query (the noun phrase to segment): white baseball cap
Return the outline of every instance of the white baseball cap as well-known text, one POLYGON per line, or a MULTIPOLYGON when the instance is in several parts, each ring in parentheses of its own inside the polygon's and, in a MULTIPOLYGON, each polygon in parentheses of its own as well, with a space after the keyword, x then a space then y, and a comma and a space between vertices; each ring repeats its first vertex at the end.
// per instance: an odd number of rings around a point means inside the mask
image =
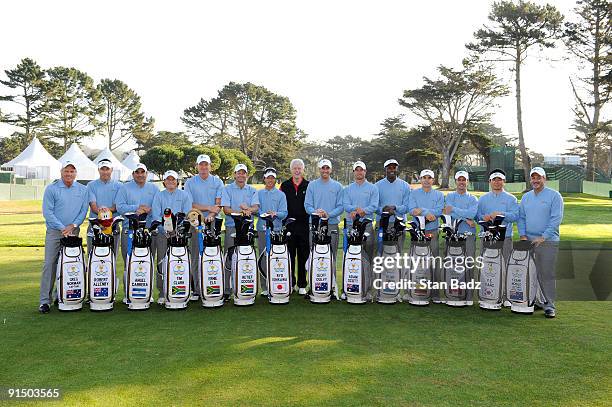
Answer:
POLYGON ((457 171, 454 176, 455 180, 459 179, 458 178, 463 176, 466 180, 469 180, 469 175, 467 171, 459 170, 461 171, 457 171))
POLYGON ((546 173, 544 169, 541 167, 533 167, 530 172, 530 176, 536 173, 543 177, 546 177, 546 173))
POLYGON ((506 175, 501 172, 492 172, 489 177, 489 181, 493 180, 495 178, 500 178, 505 181, 506 179, 506 175))
POLYGON ((205 154, 200 154, 197 158, 196 163, 199 164, 202 162, 206 162, 210 164, 211 164, 211 160, 209 156, 205 154))
POLYGON ((353 171, 356 170, 357 167, 361 167, 362 169, 366 170, 366 166, 364 162, 360 161, 358 161, 354 163, 352 169, 353 167, 353 171))
POLYGON ((393 159, 389 159, 384 162, 383 168, 385 168, 389 165, 394 164, 398 166, 399 166, 399 164, 397 160, 393 159))
POLYGON ((329 166, 331 170, 332 166, 332 164, 330 160, 326 159, 323 159, 319 161, 318 166, 320 168, 322 168, 324 166, 329 166))
POLYGON ((112 162, 108 159, 103 159, 98 162, 98 169, 100 169, 104 167, 111 169, 113 168, 112 162))
POLYGON ((422 178, 425 176, 430 176, 431 178, 435 178, 435 175, 433 171, 429 169, 425 169, 420 172, 420 176, 418 177, 422 178))
POLYGON ((164 180, 171 176, 178 180, 178 175, 176 171, 172 170, 168 170, 163 174, 163 178, 164 180))
POLYGON ((243 170, 248 173, 248 169, 246 165, 244 164, 237 164, 234 168, 234 173, 239 172, 237 171, 243 170))
POLYGON ((275 178, 277 177, 277 173, 275 169, 271 167, 269 167, 264 170, 264 175, 263 173, 264 178, 267 178, 269 176, 274 176, 275 178))
POLYGON ((148 172, 148 170, 145 164, 141 163, 139 163, 136 167, 133 172, 135 172, 140 169, 142 169, 146 172, 148 172))
POLYGON ((77 171, 77 167, 75 162, 71 160, 67 160, 62 163, 62 169, 63 169, 70 165, 73 166, 77 171))

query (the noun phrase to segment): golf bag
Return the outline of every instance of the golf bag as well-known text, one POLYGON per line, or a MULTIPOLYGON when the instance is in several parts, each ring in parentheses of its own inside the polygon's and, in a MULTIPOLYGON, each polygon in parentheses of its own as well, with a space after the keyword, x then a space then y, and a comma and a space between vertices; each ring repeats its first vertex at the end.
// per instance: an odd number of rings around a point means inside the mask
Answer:
POLYGON ((466 252, 466 239, 472 233, 459 233, 459 227, 464 220, 458 219, 452 219, 450 215, 441 215, 442 224, 440 227, 445 234, 445 259, 442 274, 442 281, 446 283, 444 291, 446 298, 446 305, 453 307, 463 307, 468 305, 467 299, 469 287, 469 273, 465 266, 466 252))
POLYGON ((291 267, 291 261, 287 245, 288 238, 291 234, 286 227, 296 219, 288 218, 283 221, 282 229, 279 231, 273 231, 273 217, 262 213, 259 218, 266 221, 266 248, 265 252, 260 254, 258 264, 260 272, 266 277, 268 296, 269 302, 273 304, 284 304, 288 303, 293 289, 291 267))
POLYGON ((161 222, 154 220, 150 228, 146 228, 146 213, 139 215, 133 213, 129 213, 124 215, 128 220, 129 224, 127 233, 128 235, 128 253, 126 262, 124 279, 126 290, 127 305, 130 310, 144 310, 148 309, 151 301, 152 293, 152 285, 154 274, 154 261, 151 247, 152 243, 152 236, 157 234, 157 228, 161 222))
POLYGON ((202 215, 200 211, 196 210, 192 210, 188 214, 191 224, 195 227, 198 232, 199 252, 199 259, 200 291, 202 295, 201 299, 203 307, 218 307, 223 306, 224 302, 223 298, 224 284, 223 272, 224 268, 223 253, 221 247, 221 227, 223 222, 223 218, 214 218, 214 220, 206 221, 202 224, 202 215))
POLYGON ((333 293, 338 299, 336 283, 336 278, 335 257, 332 253, 331 246, 331 238, 328 227, 328 218, 321 218, 315 214, 311 214, 311 221, 312 244, 310 254, 307 263, 307 270, 310 284, 308 298, 313 303, 330 303, 333 293))
POLYGON ((81 310, 86 297, 87 284, 86 281, 86 266, 82 244, 82 238, 75 236, 67 236, 61 238, 60 243, 61 243, 56 273, 56 283, 58 306, 59 311, 74 311, 81 310))
POLYGON ((226 259, 226 261, 231 261, 231 269, 234 305, 241 306, 254 305, 258 289, 257 262, 255 250, 253 246, 253 241, 255 234, 253 227, 253 220, 248 216, 238 213, 231 213, 236 228, 235 241, 235 245, 227 250, 231 260, 226 259))
POLYGON ((507 266, 506 297, 511 303, 511 311, 517 313, 533 314, 534 306, 537 298, 544 302, 540 284, 538 278, 533 250, 533 243, 530 241, 517 241, 513 243, 513 250, 510 256, 507 266))
POLYGON ((100 219, 100 214, 98 217, 89 219, 92 229, 92 247, 89 254, 88 273, 88 282, 89 304, 91 311, 105 311, 113 309, 117 289, 116 262, 116 254, 114 250, 114 245, 115 239, 119 238, 117 225, 124 219, 121 217, 100 219))
POLYGON ((425 306, 429 305, 433 291, 430 284, 434 281, 434 265, 431 259, 432 253, 430 245, 432 235, 425 233, 425 226, 427 221, 424 216, 416 216, 410 223, 411 229, 407 229, 411 236, 411 244, 410 253, 411 263, 415 268, 410 270, 408 281, 409 286, 408 291, 408 301, 410 305, 425 306))
POLYGON ((167 241, 167 250, 162 265, 162 276, 164 296, 164 305, 166 309, 184 309, 187 307, 191 293, 190 268, 190 255, 188 245, 190 223, 186 218, 185 214, 181 212, 173 214, 170 208, 164 209, 164 230, 167 241), (170 231, 165 227, 169 226, 170 231))
POLYGON ((504 280, 506 273, 506 265, 503 258, 503 247, 506 231, 506 226, 501 224, 505 217, 499 214, 493 221, 483 221, 479 222, 483 231, 480 235, 483 239, 482 267, 480 271, 480 276, 479 305, 482 309, 493 310, 500 310, 503 304, 504 292, 504 280))
POLYGON ((364 231, 371 220, 366 218, 362 219, 357 215, 354 220, 351 230, 347 234, 346 219, 344 221, 343 253, 342 273, 343 289, 348 303, 361 304, 366 302, 368 293, 371 286, 371 261, 366 252, 362 248, 362 244, 367 240, 368 234, 364 231))
MULTIPOLYGON (((384 259, 390 257, 395 259, 401 252, 399 245, 399 239, 405 232, 405 224, 402 218, 396 216, 393 227, 389 228, 390 213, 384 211, 381 215, 379 229, 379 254, 383 259, 382 264, 384 264, 384 259)), ((385 267, 380 274, 381 288, 377 289, 376 296, 376 302, 386 304, 393 304, 397 302, 400 296, 400 282, 402 274, 402 268, 397 265, 394 260, 394 266, 390 268, 385 267)))

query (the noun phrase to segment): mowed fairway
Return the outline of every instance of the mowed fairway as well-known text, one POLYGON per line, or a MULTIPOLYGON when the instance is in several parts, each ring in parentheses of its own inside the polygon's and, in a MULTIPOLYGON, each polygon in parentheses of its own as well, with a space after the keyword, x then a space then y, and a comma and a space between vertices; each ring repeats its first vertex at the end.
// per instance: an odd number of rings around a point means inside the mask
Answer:
MULTIPOLYGON (((0 249, 0 386, 62 388, 64 405, 286 405, 481 405, 486 406, 509 405, 610 405, 612 401, 612 302, 559 301, 557 319, 547 321, 539 311, 534 316, 518 316, 507 311, 486 313, 477 309, 451 309, 442 305, 419 308, 405 304, 353 306, 336 302, 326 305, 313 305, 295 294, 288 306, 273 306, 260 299, 254 307, 240 308, 228 305, 216 310, 205 310, 193 302, 187 311, 165 311, 154 305, 146 312, 128 312, 122 303, 113 312, 96 314, 85 310, 75 313, 60 313, 55 309, 48 315, 37 314, 39 280, 43 256, 44 229, 39 202, 0 202, 0 249)), ((612 201, 583 195, 566 197, 566 213, 562 233, 566 240, 612 240, 612 201), (583 233, 585 225, 600 225, 592 229, 602 236, 583 233)))

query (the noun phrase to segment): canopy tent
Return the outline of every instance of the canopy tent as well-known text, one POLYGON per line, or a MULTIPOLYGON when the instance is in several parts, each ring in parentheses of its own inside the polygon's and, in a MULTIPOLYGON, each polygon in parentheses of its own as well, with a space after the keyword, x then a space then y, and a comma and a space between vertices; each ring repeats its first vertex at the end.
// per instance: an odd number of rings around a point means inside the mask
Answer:
POLYGON ((132 171, 133 171, 140 162, 140 158, 134 150, 132 150, 128 155, 122 162, 122 164, 128 168, 132 171))
POLYGON ((98 174, 97 165, 88 158, 79 147, 76 143, 73 143, 66 153, 58 160, 63 164, 67 161, 72 161, 75 165, 77 169, 77 180, 94 180, 98 178, 98 174))
POLYGON ((125 181, 131 178, 132 170, 127 167, 120 162, 111 151, 107 146, 105 149, 100 152, 98 156, 93 160, 96 165, 103 159, 107 159, 111 161, 113 168, 112 179, 116 180, 125 181))
POLYGON ((43 179, 52 180, 60 178, 61 163, 50 155, 35 136, 32 141, 25 150, 12 160, 2 165, 2 167, 13 171, 16 175, 31 179, 43 179))

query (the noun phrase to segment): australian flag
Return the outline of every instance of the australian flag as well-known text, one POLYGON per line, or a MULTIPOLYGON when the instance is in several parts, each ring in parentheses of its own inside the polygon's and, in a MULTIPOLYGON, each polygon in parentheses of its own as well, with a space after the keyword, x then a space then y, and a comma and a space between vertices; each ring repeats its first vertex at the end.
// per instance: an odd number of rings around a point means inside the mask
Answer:
POLYGON ((66 291, 66 298, 69 299, 77 299, 81 298, 81 294, 82 290, 80 289, 70 289, 66 291))
POLYGON ((347 292, 354 293, 359 293, 359 285, 357 284, 347 284, 347 292))
POLYGON ((328 284, 327 282, 324 282, 320 283, 315 283, 315 291, 319 291, 317 292, 323 291, 327 291, 328 289, 328 284))
POLYGON ((94 288, 94 298, 104 297, 108 297, 108 287, 98 287, 94 288))

